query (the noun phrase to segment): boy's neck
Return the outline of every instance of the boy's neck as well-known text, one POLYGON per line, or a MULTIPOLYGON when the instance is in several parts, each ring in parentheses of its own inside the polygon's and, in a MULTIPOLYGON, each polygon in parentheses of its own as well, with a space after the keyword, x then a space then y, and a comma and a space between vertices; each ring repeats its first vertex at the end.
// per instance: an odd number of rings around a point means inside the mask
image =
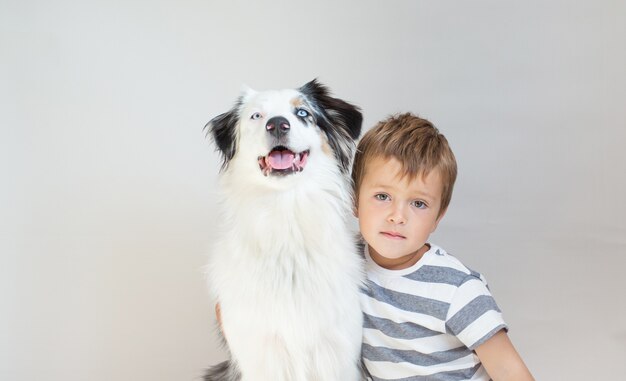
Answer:
POLYGON ((421 248, 414 252, 402 257, 396 258, 387 258, 380 255, 370 246, 368 244, 368 248, 371 259, 378 265, 386 269, 391 270, 400 270, 408 268, 416 264, 430 248, 430 244, 426 243, 421 248))

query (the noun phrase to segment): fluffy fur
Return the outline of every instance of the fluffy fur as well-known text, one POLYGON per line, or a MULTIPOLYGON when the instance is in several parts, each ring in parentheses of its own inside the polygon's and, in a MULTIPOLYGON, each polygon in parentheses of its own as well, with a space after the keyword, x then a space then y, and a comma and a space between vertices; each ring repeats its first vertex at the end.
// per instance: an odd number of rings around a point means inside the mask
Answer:
POLYGON ((354 381, 360 379, 359 366, 362 331, 362 317, 358 300, 359 288, 363 281, 362 260, 356 248, 355 236, 348 223, 352 208, 349 171, 363 117, 355 106, 330 96, 327 88, 314 80, 298 89, 260 92, 246 90, 231 110, 216 117, 207 124, 208 131, 222 155, 223 160, 220 178, 220 216, 216 220, 218 232, 208 267, 209 286, 221 308, 222 326, 231 360, 208 369, 204 381, 354 381))

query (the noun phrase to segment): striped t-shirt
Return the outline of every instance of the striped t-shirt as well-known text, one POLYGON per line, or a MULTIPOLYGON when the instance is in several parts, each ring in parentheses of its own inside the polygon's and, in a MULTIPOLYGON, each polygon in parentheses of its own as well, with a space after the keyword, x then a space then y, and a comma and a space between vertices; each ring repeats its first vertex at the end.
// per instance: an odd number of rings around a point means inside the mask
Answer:
POLYGON ((467 268, 457 259, 435 245, 431 245, 430 250, 414 265, 404 270, 388 270, 377 265, 370 257, 366 247, 366 252, 368 283, 361 296, 361 305, 364 313, 363 354, 364 364, 374 381, 392 380, 413 381, 427 380, 432 381, 491 380, 473 350, 500 330, 507 327, 482 275, 467 268))

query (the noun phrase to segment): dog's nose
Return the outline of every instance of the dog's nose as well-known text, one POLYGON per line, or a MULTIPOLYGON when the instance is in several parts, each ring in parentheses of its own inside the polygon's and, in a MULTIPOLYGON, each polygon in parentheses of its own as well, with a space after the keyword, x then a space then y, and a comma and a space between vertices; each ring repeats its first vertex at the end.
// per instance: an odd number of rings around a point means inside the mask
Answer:
POLYGON ((267 131, 277 137, 287 133, 290 128, 289 122, 286 118, 279 116, 275 117, 271 117, 266 124, 266 131, 267 131))

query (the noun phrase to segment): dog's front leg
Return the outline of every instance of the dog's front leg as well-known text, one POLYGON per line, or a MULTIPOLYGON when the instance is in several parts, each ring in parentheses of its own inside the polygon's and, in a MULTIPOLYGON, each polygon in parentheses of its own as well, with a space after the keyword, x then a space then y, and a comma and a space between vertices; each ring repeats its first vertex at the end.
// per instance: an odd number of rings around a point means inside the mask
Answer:
POLYGON ((320 336, 313 351, 308 357, 308 367, 310 370, 307 380, 348 381, 362 381, 360 366, 360 345, 356 347, 353 343, 348 340, 341 340, 338 333, 335 337, 326 335, 320 336))
POLYGON ((229 340, 232 351, 242 375, 242 381, 304 381, 308 380, 306 374, 307 364, 299 361, 291 356, 282 339, 275 335, 263 336, 257 335, 239 343, 232 342, 235 340, 229 340))

